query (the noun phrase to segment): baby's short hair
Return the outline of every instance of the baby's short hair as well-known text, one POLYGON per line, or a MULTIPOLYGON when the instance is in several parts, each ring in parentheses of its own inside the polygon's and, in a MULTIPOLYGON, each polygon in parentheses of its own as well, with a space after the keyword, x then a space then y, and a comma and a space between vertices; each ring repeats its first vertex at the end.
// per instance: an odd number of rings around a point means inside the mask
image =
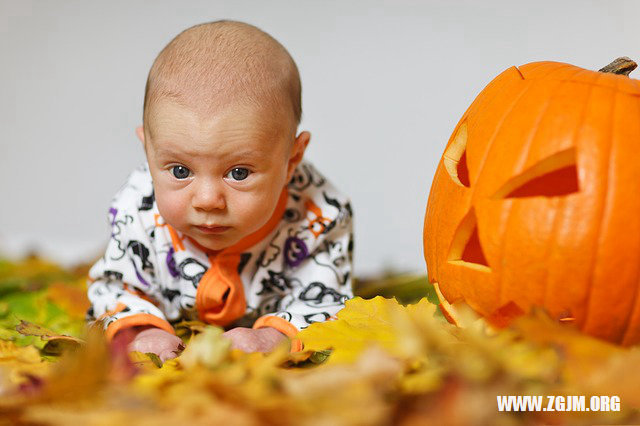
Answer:
POLYGON ((159 99, 168 98, 199 113, 207 114, 232 103, 243 102, 261 106, 265 104, 277 108, 289 108, 297 126, 301 117, 301 84, 297 66, 285 48, 275 39, 261 30, 249 24, 223 20, 196 25, 180 33, 159 53, 150 70, 145 90, 143 121, 147 127, 149 106, 159 99))

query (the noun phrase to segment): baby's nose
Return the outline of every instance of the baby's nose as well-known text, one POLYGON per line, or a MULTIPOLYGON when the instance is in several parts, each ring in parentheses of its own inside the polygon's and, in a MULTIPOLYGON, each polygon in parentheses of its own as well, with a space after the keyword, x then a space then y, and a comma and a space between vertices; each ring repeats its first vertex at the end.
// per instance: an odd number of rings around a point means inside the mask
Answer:
POLYGON ((198 210, 209 211, 226 208, 226 204, 223 189, 218 185, 212 182, 204 182, 196 186, 192 201, 193 207, 198 210))

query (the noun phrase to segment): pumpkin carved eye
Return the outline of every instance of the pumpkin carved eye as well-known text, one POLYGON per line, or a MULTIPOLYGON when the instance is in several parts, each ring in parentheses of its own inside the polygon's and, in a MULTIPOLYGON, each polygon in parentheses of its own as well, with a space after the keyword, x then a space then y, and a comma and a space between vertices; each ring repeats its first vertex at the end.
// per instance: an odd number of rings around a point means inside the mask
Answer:
POLYGON ((544 159, 522 173, 512 178, 507 182, 494 194, 492 198, 518 198, 540 196, 553 197, 571 194, 579 191, 575 148, 572 148, 559 152, 544 159))
POLYGON ((459 127, 453 141, 446 150, 443 156, 443 160, 445 168, 451 178, 456 184, 469 188, 470 186, 469 175, 466 158, 467 134, 467 124, 465 120, 459 127))

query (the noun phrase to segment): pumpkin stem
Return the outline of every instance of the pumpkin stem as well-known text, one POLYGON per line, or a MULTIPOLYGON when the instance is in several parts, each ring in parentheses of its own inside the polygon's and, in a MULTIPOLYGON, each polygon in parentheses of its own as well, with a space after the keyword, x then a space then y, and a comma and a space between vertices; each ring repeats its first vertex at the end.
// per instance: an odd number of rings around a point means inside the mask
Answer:
POLYGON ((599 70, 600 72, 611 73, 628 76, 637 66, 637 63, 627 57, 619 57, 609 64, 599 70))

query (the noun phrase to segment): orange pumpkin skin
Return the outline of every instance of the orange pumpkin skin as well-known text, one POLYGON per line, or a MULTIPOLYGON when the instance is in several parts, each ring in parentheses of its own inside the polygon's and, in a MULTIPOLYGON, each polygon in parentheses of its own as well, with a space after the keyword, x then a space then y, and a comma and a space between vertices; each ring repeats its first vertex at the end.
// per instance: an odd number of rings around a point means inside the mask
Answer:
POLYGON ((526 312, 534 306, 542 306, 553 318, 569 320, 587 334, 628 346, 640 341, 640 81, 625 76, 591 71, 563 63, 538 62, 508 69, 497 77, 479 94, 456 126, 435 174, 426 211, 424 229, 424 250, 430 281, 438 284, 442 296, 450 303, 464 301, 481 315, 490 316, 513 303, 526 312))

